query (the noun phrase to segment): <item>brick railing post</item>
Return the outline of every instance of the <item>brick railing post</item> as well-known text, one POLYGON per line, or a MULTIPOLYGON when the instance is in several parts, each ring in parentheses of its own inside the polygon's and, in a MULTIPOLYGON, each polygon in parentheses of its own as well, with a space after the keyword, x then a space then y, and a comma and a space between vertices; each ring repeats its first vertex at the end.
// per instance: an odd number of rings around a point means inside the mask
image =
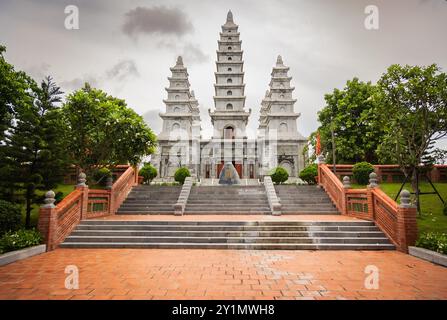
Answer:
POLYGON ((416 207, 410 203, 410 192, 406 190, 403 190, 400 195, 401 197, 401 202, 398 207, 397 216, 397 228, 398 250, 407 253, 408 251, 408 247, 414 245, 416 241, 418 233, 416 215, 417 217, 417 211, 416 207))
POLYGON ((56 246, 55 243, 55 239, 57 235, 57 210, 54 204, 55 200, 55 193, 51 190, 45 194, 45 204, 41 207, 39 212, 38 229, 42 235, 46 244, 46 250, 49 251, 53 250, 56 246))
POLYGON ((80 191, 82 193, 81 202, 81 212, 80 217, 81 215, 81 220, 87 219, 88 209, 88 200, 89 188, 87 184, 86 183, 86 174, 82 172, 79 175, 78 180, 78 184, 76 185, 76 189, 80 191))
POLYGON ((368 215, 370 219, 375 220, 375 215, 374 210, 375 212, 374 205, 374 200, 373 189, 379 187, 377 178, 377 174, 375 172, 371 172, 369 176, 369 183, 367 187, 367 197, 368 211, 368 215))
POLYGON ((138 185, 139 183, 139 177, 138 179, 139 174, 138 165, 134 166, 134 173, 135 171, 134 176, 135 180, 134 181, 134 185, 138 185))

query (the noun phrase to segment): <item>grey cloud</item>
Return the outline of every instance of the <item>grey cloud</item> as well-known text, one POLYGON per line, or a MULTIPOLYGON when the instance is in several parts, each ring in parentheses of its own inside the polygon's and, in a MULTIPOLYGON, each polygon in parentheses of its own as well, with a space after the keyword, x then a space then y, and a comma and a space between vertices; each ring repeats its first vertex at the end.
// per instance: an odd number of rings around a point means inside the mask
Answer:
POLYGON ((60 83, 61 87, 67 89, 72 90, 76 90, 80 88, 87 82, 94 87, 101 87, 105 82, 110 81, 118 81, 118 83, 122 83, 125 80, 132 77, 139 77, 140 75, 136 66, 135 62, 132 60, 121 60, 109 69, 102 74, 98 75, 94 75, 88 74, 82 77, 78 77, 72 80, 64 81, 60 83))
POLYGON ((87 75, 83 77, 78 77, 74 79, 60 82, 61 89, 62 88, 66 90, 77 90, 83 87, 85 83, 89 83, 92 87, 98 87, 99 83, 98 79, 90 75, 87 75))
POLYGON ((46 76, 50 75, 50 71, 51 67, 49 64, 45 63, 41 63, 41 64, 32 66, 27 68, 24 68, 24 71, 32 77, 36 82, 40 83, 46 76))
POLYGON ((202 63, 207 62, 209 58, 200 48, 200 47, 192 45, 193 44, 188 44, 184 47, 182 55, 184 59, 190 63, 202 63))
POLYGON ((139 73, 136 66, 135 62, 132 60, 123 60, 119 62, 106 72, 106 76, 109 78, 113 78, 121 81, 124 80, 130 76, 139 76, 139 73))
POLYGON ((136 36, 139 34, 167 34, 182 35, 193 31, 193 26, 184 12, 176 8, 168 8, 164 6, 155 6, 150 8, 146 7, 138 7, 125 13, 125 22, 122 27, 122 31, 129 36, 136 36))
POLYGON ((145 113, 142 116, 144 120, 153 131, 153 132, 157 134, 161 132, 162 126, 162 122, 160 117, 159 116, 160 110, 150 110, 145 113))

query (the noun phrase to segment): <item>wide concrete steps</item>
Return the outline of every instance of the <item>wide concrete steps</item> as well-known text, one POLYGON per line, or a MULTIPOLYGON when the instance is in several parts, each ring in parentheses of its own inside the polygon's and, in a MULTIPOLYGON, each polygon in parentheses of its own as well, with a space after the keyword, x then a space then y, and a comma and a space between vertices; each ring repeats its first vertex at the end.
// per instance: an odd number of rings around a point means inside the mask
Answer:
POLYGON ((117 214, 126 214, 130 215, 139 214, 174 214, 174 210, 173 206, 177 201, 181 190, 181 186, 162 186, 140 185, 133 188, 126 199, 118 209, 117 214))
POLYGON ((282 208, 282 214, 307 215, 315 214, 322 215, 330 215, 339 214, 339 212, 334 205, 324 190, 320 189, 315 186, 303 185, 304 186, 290 185, 277 185, 275 188, 277 195, 280 200, 282 208))
POLYGON ((271 212, 264 186, 193 186, 185 210, 185 215, 192 214, 196 215, 207 214, 240 215, 271 214, 271 212))
POLYGON ((64 248, 147 248, 218 249, 260 249, 313 250, 387 250, 395 248, 388 239, 372 222, 364 221, 128 221, 88 220, 81 222, 60 246, 64 248))

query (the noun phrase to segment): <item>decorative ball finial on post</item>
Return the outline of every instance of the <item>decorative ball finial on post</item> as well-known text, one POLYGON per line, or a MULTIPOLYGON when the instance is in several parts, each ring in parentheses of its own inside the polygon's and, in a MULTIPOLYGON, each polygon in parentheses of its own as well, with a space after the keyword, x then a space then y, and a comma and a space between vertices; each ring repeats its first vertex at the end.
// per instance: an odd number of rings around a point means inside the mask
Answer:
POLYGON ((81 172, 78 177, 78 182, 77 186, 82 186, 82 187, 86 186, 86 174, 83 172, 81 172))
POLYGON ((411 207, 410 198, 411 195, 409 191, 405 189, 401 191, 400 196, 400 206, 404 208, 408 208, 411 207))
POLYGON ((44 202, 43 208, 55 208, 54 202, 56 201, 55 196, 55 195, 54 191, 50 190, 51 191, 46 192, 44 202))
POLYGON ((281 55, 278 55, 276 63, 277 66, 283 66, 283 61, 281 55))
POLYGON ((374 188, 378 187, 378 183, 377 174, 375 172, 371 172, 373 173, 370 173, 369 178, 369 183, 368 187, 370 188, 374 188))
POLYGON ((227 20, 225 21, 232 23, 233 23, 233 15, 230 9, 229 12, 227 14, 227 20))
POLYGON ((343 179, 343 185, 345 189, 350 189, 351 187, 350 177, 348 176, 344 176, 343 179))

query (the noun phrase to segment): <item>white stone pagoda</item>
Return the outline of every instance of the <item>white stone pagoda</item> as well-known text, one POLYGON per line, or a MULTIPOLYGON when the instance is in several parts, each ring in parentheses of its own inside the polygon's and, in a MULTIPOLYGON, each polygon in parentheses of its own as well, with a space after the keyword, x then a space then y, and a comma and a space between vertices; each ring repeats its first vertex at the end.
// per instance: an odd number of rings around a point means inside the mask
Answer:
POLYGON ((297 118, 301 115, 293 110, 296 100, 291 96, 294 89, 290 84, 292 78, 288 76, 289 68, 284 65, 280 55, 271 73, 272 77, 267 93, 261 103, 258 135, 256 139, 247 139, 246 128, 251 111, 245 108, 245 93, 243 53, 238 25, 234 23, 233 14, 229 11, 218 41, 218 45, 215 78, 214 110, 209 110, 213 128, 213 134, 210 140, 202 140, 198 103, 190 86, 187 69, 183 64, 182 57, 178 57, 176 65, 170 69, 173 75, 169 79, 168 98, 164 101, 167 112, 159 114, 163 121, 163 128, 158 137, 159 147, 151 161, 158 170, 159 174, 158 181, 172 181, 175 171, 180 167, 185 166, 189 168, 194 178, 201 181, 217 179, 225 163, 232 162, 242 180, 259 180, 271 169, 279 165, 285 168, 292 179, 296 178, 299 172, 305 166, 302 151, 308 140, 297 131, 297 118))

